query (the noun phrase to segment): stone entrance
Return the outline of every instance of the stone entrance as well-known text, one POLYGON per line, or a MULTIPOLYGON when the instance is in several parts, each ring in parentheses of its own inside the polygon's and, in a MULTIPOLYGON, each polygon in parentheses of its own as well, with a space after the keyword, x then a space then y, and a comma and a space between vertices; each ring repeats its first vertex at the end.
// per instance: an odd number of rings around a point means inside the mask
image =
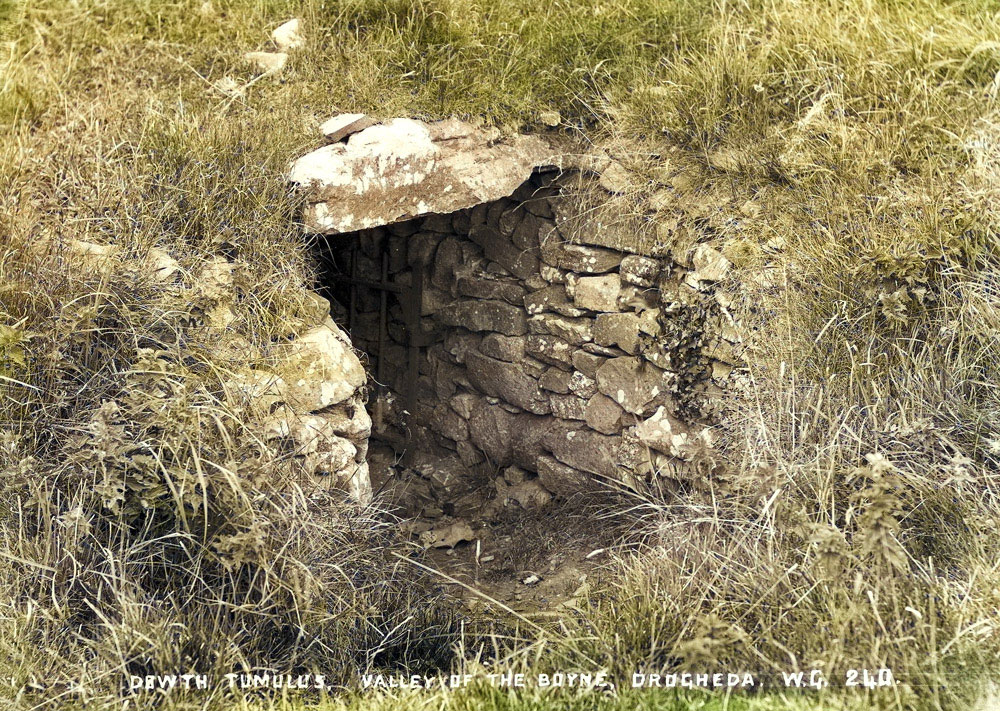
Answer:
MULTIPOLYGON (((726 262, 718 253, 702 251, 688 269, 673 262, 666 251, 641 249, 586 214, 578 198, 585 188, 602 182, 598 171, 566 167, 550 145, 535 137, 507 140, 453 120, 430 125, 400 118, 374 127, 351 117, 330 125, 335 142, 301 158, 293 167, 292 180, 309 187, 304 226, 316 236, 317 259, 323 268, 320 290, 332 303, 332 314, 365 357, 369 378, 368 409, 373 421, 369 461, 374 488, 391 489, 409 516, 486 515, 509 504, 528 509, 594 489, 601 482, 630 487, 657 474, 678 477, 686 466, 699 465, 710 442, 709 429, 682 410, 683 388, 710 386, 715 345, 689 302, 725 273, 726 262), (346 138, 342 127, 351 123, 361 130, 346 138)), ((427 544, 452 544, 464 534, 450 529, 439 539, 432 533, 427 544)))

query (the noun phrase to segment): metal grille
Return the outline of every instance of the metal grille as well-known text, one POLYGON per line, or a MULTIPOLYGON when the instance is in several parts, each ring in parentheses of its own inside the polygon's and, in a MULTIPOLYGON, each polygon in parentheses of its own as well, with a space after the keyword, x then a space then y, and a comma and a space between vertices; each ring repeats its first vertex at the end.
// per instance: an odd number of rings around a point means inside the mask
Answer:
MULTIPOLYGON (((374 280, 359 276, 360 233, 346 237, 325 238, 322 259, 328 266, 326 281, 331 288, 341 284, 347 288, 347 331, 354 338, 358 312, 358 297, 361 290, 371 290, 377 293, 379 301, 377 332, 373 351, 367 352, 374 367, 372 375, 378 388, 388 389, 385 377, 393 365, 387 361, 389 295, 393 295, 399 302, 403 318, 406 359, 405 389, 401 394, 405 409, 411 416, 415 411, 421 349, 427 347, 433 339, 432 335, 423 333, 421 323, 421 309, 424 273, 423 265, 413 265, 410 285, 391 280, 390 269, 389 239, 382 239, 377 261, 380 279, 374 280), (330 243, 338 239, 350 239, 350 245, 337 251, 342 257, 338 260, 330 243), (346 265, 343 257, 346 253, 346 265)), ((400 441, 383 435, 396 449, 407 449, 407 438, 400 441)))

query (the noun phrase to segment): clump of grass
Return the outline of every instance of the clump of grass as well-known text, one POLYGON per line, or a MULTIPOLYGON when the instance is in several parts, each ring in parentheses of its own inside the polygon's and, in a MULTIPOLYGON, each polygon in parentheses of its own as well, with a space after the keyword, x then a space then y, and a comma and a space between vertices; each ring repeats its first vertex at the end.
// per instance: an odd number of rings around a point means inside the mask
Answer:
MULTIPOLYGON (((22 29, 35 28, 51 75, 15 52, 3 97, 12 101, 0 172, 0 325, 0 499, 2 507, 3 673, 15 681, 0 692, 16 703, 118 705, 129 675, 304 669, 326 674, 330 683, 344 683, 372 665, 446 664, 454 615, 413 568, 400 561, 391 527, 376 507, 362 512, 335 497, 318 497, 297 485, 291 460, 259 440, 259 412, 223 387, 233 370, 267 358, 272 344, 309 325, 303 285, 310 279, 305 247, 293 224, 297 205, 281 175, 292 148, 245 122, 211 121, 214 96, 193 114, 161 92, 144 93, 142 76, 127 94, 117 95, 132 32, 148 32, 143 8, 124 13, 121 25, 108 25, 101 6, 68 11, 55 5, 25 13, 22 29), (140 265, 153 248, 171 255, 181 267, 179 282, 159 283, 140 265), (125 45, 104 69, 90 51, 105 43, 109 26, 125 45), (206 325, 213 306, 231 301, 236 321, 223 333, 206 325), (116 255, 99 264, 68 247, 76 239, 114 250, 116 255), (232 286, 222 294, 205 274, 220 259, 233 274, 232 286), (23 104, 17 77, 35 80, 39 105, 23 104), (87 29, 73 36, 59 22, 78 18, 87 29), (80 95, 60 83, 68 74, 80 85, 80 95)), ((174 57, 160 58, 156 81, 189 73, 174 57)))
MULTIPOLYGON (((286 162, 313 144, 317 122, 340 110, 377 115, 471 115, 508 128, 529 127, 542 109, 560 110, 566 127, 638 161, 651 189, 671 190, 678 250, 709 238, 738 264, 735 307, 750 347, 749 384, 720 423, 730 476, 689 484, 679 498, 644 505, 650 546, 621 565, 621 579, 582 611, 577 641, 527 645, 549 665, 576 659, 622 669, 727 663, 769 668, 841 663, 897 664, 913 685, 885 703, 947 703, 942 681, 957 669, 985 666, 996 656, 996 499, 996 240, 998 229, 995 11, 978 3, 616 2, 283 1, 139 2, 0 4, 0 296, 0 408, 6 567, 2 574, 4 676, 58 678, 59 685, 30 694, 114 701, 108 682, 122 671, 327 665, 342 671, 379 663, 442 663, 449 622, 383 551, 388 536, 372 515, 318 504, 288 485, 288 463, 257 450, 249 411, 223 397, 220 383, 247 343, 258 353, 302 324, 301 292, 311 270, 294 223, 297 205, 281 179, 286 162), (130 258, 163 248, 187 270, 185 296, 160 287, 121 260, 108 271, 89 269, 44 246, 74 238, 114 246, 130 258), (228 345, 199 324, 216 297, 196 287, 203 266, 220 257, 233 266, 236 319, 228 345), (303 18, 307 41, 279 77, 258 78, 240 55, 266 46, 267 30, 294 15, 303 18)), ((486 692, 447 703, 506 704, 486 692)))
POLYGON ((31 237, 9 231, 9 248, 0 257, 0 272, 8 275, 0 302, 5 323, 0 344, 4 423, 0 461, 3 608, 4 672, 15 680, 6 693, 20 692, 23 702, 117 703, 128 675, 188 672, 215 674, 266 669, 323 671, 336 684, 352 678, 359 669, 421 658, 442 663, 453 623, 447 607, 395 556, 392 530, 376 508, 361 511, 338 498, 299 487, 291 459, 260 441, 260 416, 253 404, 231 396, 225 382, 255 349, 265 360, 268 345, 305 319, 292 302, 252 289, 264 260, 250 268, 241 257, 259 234, 243 242, 239 225, 229 234, 237 294, 217 294, 190 276, 176 284, 157 283, 130 253, 142 249, 141 238, 174 232, 173 250, 188 240, 187 263, 196 278, 205 259, 200 220, 219 219, 221 211, 203 185, 203 216, 185 205, 188 157, 170 185, 158 186, 166 193, 121 215, 92 206, 63 218, 69 225, 79 219, 127 258, 75 264, 58 239, 33 245, 26 240, 44 238, 44 224, 31 237), (241 315, 223 335, 205 323, 214 303, 235 298, 241 315))

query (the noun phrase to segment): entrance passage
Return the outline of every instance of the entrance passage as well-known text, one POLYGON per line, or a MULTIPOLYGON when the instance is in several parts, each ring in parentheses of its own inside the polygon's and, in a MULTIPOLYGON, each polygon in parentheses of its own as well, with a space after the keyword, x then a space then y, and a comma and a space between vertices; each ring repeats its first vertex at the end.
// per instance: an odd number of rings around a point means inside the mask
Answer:
POLYGON ((435 214, 358 231, 318 237, 317 252, 323 270, 321 287, 334 306, 334 316, 367 360, 373 457, 384 451, 389 465, 368 458, 374 487, 382 481, 400 492, 397 501, 407 514, 418 515, 514 504, 522 508, 541 508, 556 498, 594 492, 600 479, 630 484, 656 467, 650 447, 638 440, 637 424, 675 440, 682 430, 669 413, 676 378, 653 362, 660 361, 659 261, 605 247, 574 243, 568 233, 574 226, 560 217, 559 174, 537 172, 509 197, 443 215, 435 214))
MULTIPOLYGON (((540 563, 515 551, 567 550, 549 533, 567 531, 573 501, 592 500, 605 483, 635 488, 656 476, 682 483, 692 468, 709 464, 707 428, 693 425, 683 407, 712 373, 725 373, 726 341, 705 339, 706 286, 725 274, 725 259, 703 244, 692 256, 693 271, 670 260, 662 248, 636 236, 643 219, 606 203, 619 180, 597 176, 599 162, 583 161, 579 170, 559 170, 545 141, 527 135, 508 140, 454 120, 430 124, 398 118, 336 139, 296 161, 291 179, 308 188, 303 224, 318 237, 316 252, 323 269, 319 287, 333 304, 332 313, 365 357, 369 375, 367 405, 374 424, 367 458, 373 486, 396 504, 406 526, 426 547, 456 555, 458 543, 475 541, 475 558, 463 553, 474 581, 489 557, 514 571, 539 570, 540 563)), ((596 543, 595 531, 584 531, 581 546, 596 543)), ((590 560, 582 546, 570 557, 590 560)), ((545 565, 559 567, 553 554, 545 565)))
POLYGON ((374 436, 390 445, 408 460, 412 459, 412 448, 407 448, 408 440, 402 420, 398 418, 388 427, 386 406, 401 403, 403 413, 412 413, 416 410, 420 354, 431 342, 433 336, 422 331, 420 308, 422 297, 424 268, 420 267, 400 270, 402 244, 392 244, 387 229, 376 229, 322 239, 320 247, 321 262, 325 265, 324 284, 328 296, 344 313, 338 314, 356 346, 367 355, 373 392, 372 403, 375 409, 374 436), (397 259, 393 260, 391 246, 397 249, 397 259), (390 337, 390 318, 393 332, 390 337))

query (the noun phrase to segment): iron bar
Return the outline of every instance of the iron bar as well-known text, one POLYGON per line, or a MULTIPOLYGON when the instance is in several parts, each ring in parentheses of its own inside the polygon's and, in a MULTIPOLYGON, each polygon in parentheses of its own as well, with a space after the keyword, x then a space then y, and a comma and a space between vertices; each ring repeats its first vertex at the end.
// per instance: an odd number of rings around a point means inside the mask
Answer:
POLYGON ((358 256, 360 237, 355 237, 352 246, 350 256, 350 275, 348 325, 348 332, 353 333, 355 319, 357 295, 357 285, 354 283, 357 279, 358 256))
MULTIPOLYGON (((380 310, 377 352, 376 380, 380 385, 384 385, 385 361, 385 346, 387 327, 388 290, 379 286, 380 310)), ((387 249, 388 240, 383 240, 381 252, 381 284, 388 284, 389 255, 387 249)))
POLYGON ((404 286, 391 282, 382 281, 382 282, 353 277, 342 275, 330 275, 330 280, 336 283, 348 284, 354 286, 362 286, 378 290, 386 291, 399 294, 405 293, 409 290, 404 286))

